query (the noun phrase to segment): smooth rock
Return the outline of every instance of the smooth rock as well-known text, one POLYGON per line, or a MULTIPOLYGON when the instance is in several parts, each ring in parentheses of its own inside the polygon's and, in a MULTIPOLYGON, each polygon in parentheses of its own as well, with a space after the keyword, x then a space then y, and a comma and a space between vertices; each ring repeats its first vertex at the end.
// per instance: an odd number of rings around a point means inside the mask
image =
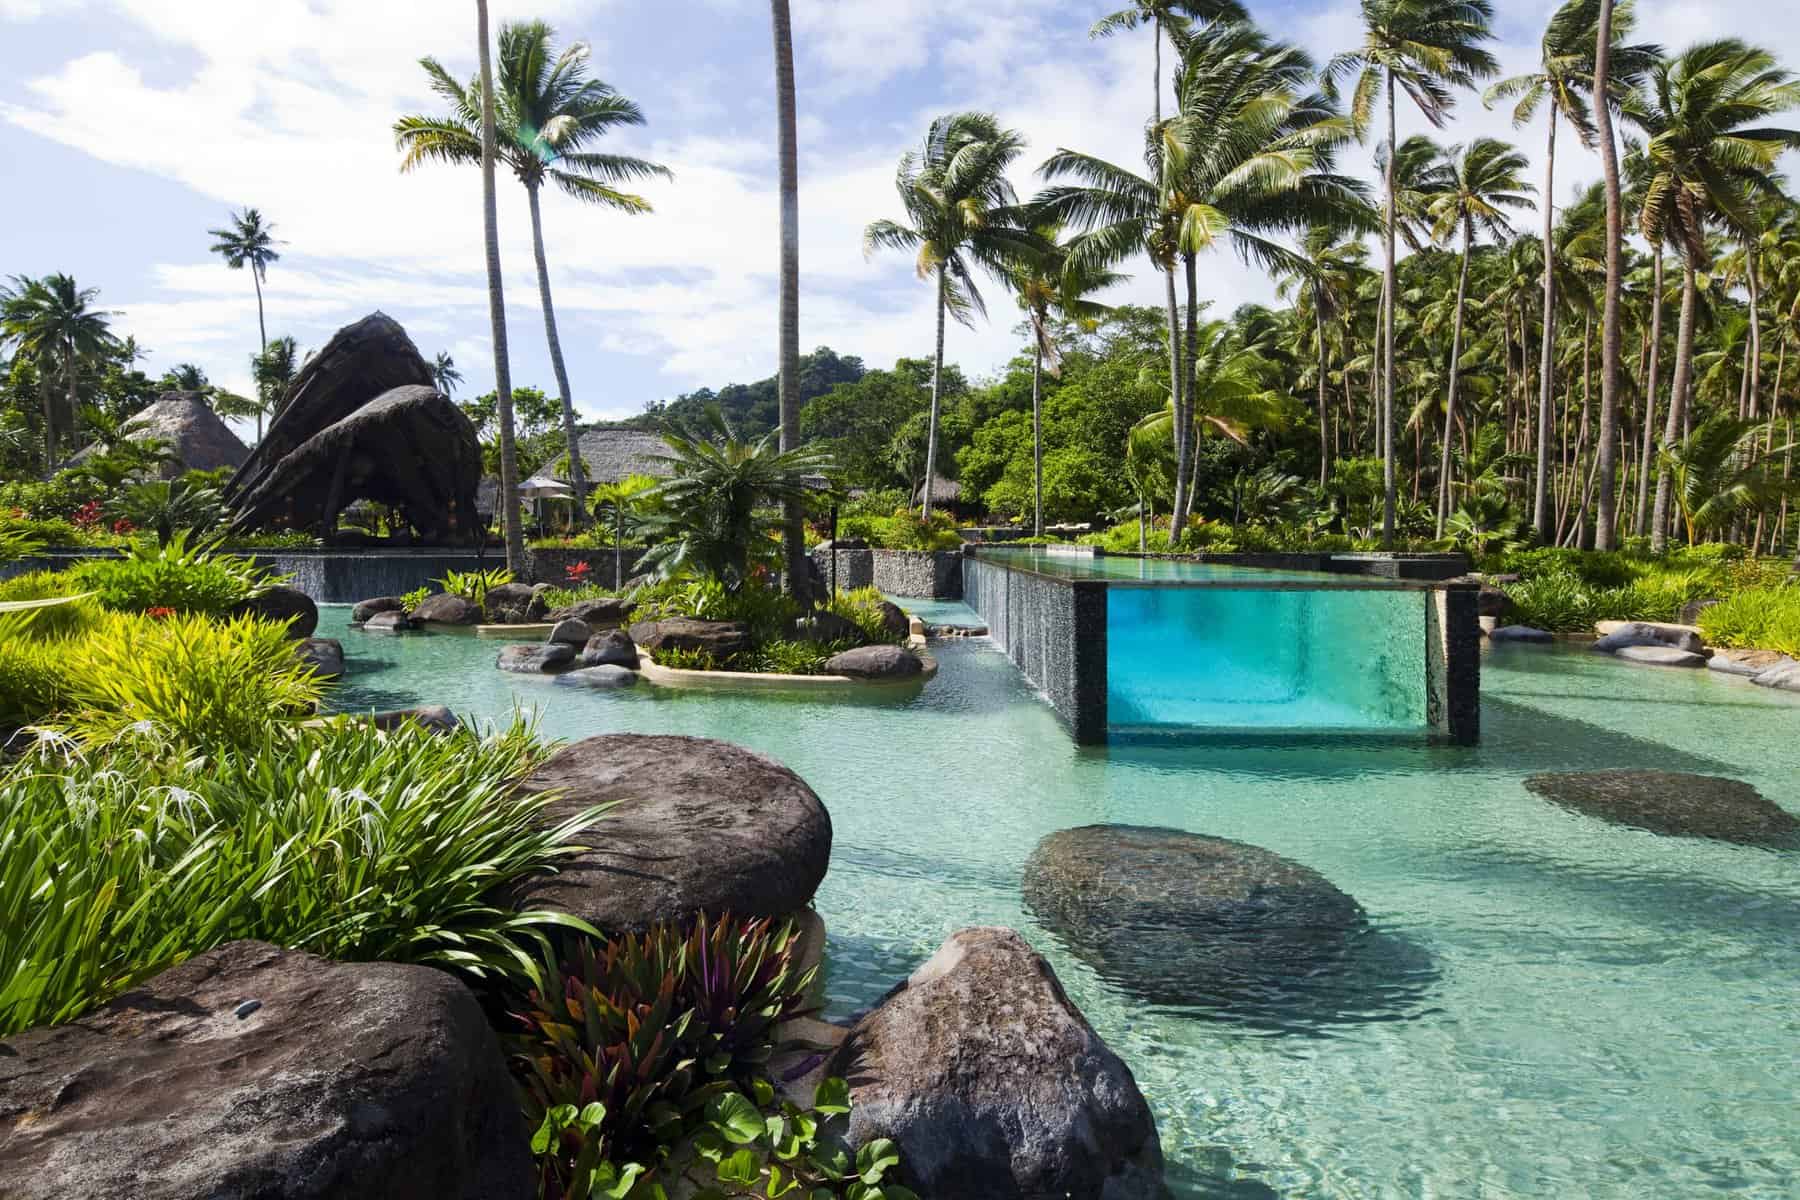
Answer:
POLYGON ((1800 692, 1800 662, 1788 662, 1771 667, 1754 676, 1752 681, 1757 685, 1792 692, 1800 692))
POLYGON ((1753 649, 1717 649, 1707 661, 1708 669, 1730 675, 1748 678, 1752 678, 1772 669, 1795 661, 1776 651, 1753 649))
POLYGON ((631 626, 629 634, 639 648, 653 653, 660 650, 700 651, 722 660, 749 649, 751 640, 749 626, 742 622, 706 621, 688 617, 679 617, 653 622, 640 622, 631 626))
POLYGON ((302 661, 312 666, 315 674, 324 679, 340 679, 345 673, 344 651, 341 642, 336 639, 308 638, 300 642, 296 648, 297 654, 302 661))
POLYGON ((1501 642, 1549 643, 1555 639, 1551 633, 1530 627, 1514 625, 1494 629, 1488 635, 1490 641, 1501 642))
POLYGON ((1650 770, 1618 770, 1541 774, 1525 779, 1527 789, 1565 808, 1617 824, 1644 829, 1662 835, 1706 838, 1744 844, 1785 844, 1800 833, 1800 820, 1740 781, 1702 775, 1650 770))
POLYGON ((635 670, 639 664, 639 656, 636 647, 624 629, 612 628, 595 634, 587 642, 580 657, 580 662, 583 667, 608 666, 617 666, 635 670))
POLYGON ((637 681, 637 675, 633 670, 617 665, 599 665, 574 670, 558 675, 555 682, 560 686, 600 689, 615 689, 633 686, 637 681))
POLYGON ((378 613, 397 611, 404 612, 405 608, 404 601, 398 597, 389 596, 368 599, 358 603, 352 609, 350 621, 354 626, 362 624, 378 613))
POLYGON ((1665 644, 1648 645, 1631 643, 1613 652, 1617 658, 1638 664, 1665 667, 1696 668, 1705 666, 1706 660, 1702 654, 1684 650, 1665 644))
POLYGON ((907 636, 910 626, 910 620, 905 611, 891 601, 883 600, 879 606, 883 630, 893 639, 898 640, 907 636))
POLYGON ((1633 647, 1671 646, 1677 649, 1695 654, 1703 653, 1705 646, 1699 635, 1691 630, 1674 625, 1645 622, 1630 622, 1613 626, 1594 642, 1592 647, 1596 652, 1615 653, 1622 649, 1633 647))
POLYGON ((635 602, 619 597, 600 597, 581 601, 552 610, 546 615, 546 620, 555 622, 571 618, 584 621, 595 630, 621 626, 636 608, 635 602))
POLYGON ((303 592, 291 587, 276 585, 236 605, 232 610, 234 616, 251 616, 276 624, 286 624, 289 637, 297 639, 310 638, 316 630, 319 616, 316 603, 303 592))
POLYGON ((362 627, 365 632, 374 633, 398 633, 412 630, 417 628, 404 612, 397 610, 375 613, 365 621, 362 627))
POLYGON ((457 626, 472 626, 482 623, 483 613, 481 608, 463 596, 450 593, 436 593, 429 596, 410 613, 410 619, 417 623, 432 623, 457 626))
POLYGON ((571 664, 576 656, 576 648, 566 643, 520 644, 505 645, 499 653, 496 663, 499 670, 518 673, 535 673, 556 671, 571 664))
POLYGON ((520 583, 509 583, 487 590, 484 603, 487 622, 493 624, 523 624, 539 621, 548 610, 543 594, 528 585, 520 583))
POLYGON ((556 622, 549 635, 548 640, 553 643, 564 643, 583 648, 595 633, 586 621, 576 618, 565 618, 556 622))
POLYGON ((856 623, 834 612, 822 610, 813 614, 810 620, 803 618, 795 622, 794 637, 816 642, 850 642, 857 646, 867 643, 868 638, 856 623))
POLYGON ((26 1032, 0 1042, 0 1195, 12 1200, 112 1197, 134 1200, 277 1200, 378 1196, 386 1200, 523 1200, 536 1194, 525 1130, 500 1045, 474 996, 454 977, 431 967, 382 963, 345 964, 242 940, 194 957, 69 1025, 26 1032))
POLYGON ((1225 1003, 1341 964, 1367 921, 1359 904, 1318 872, 1258 846, 1171 829, 1120 825, 1093 825, 1055 832, 1042 839, 1024 866, 1023 895, 1034 916, 1105 977, 1154 1002, 1176 1004, 1225 1003))
POLYGON ((856 1146, 880 1137, 894 1140, 913 1190, 932 1200, 1046 1200, 1078 1197, 1099 1200, 1161 1200, 1168 1195, 1155 1120, 1128 1067, 1104 1043, 1068 998, 1049 964, 1012 929, 977 928, 958 931, 902 985, 859 1021, 828 1061, 823 1074, 850 1080, 852 1103, 847 1139, 856 1146))
POLYGON ((565 747, 520 785, 527 791, 557 790, 562 795, 543 813, 546 822, 562 822, 592 806, 620 801, 592 830, 573 839, 590 848, 559 863, 557 874, 529 880, 514 893, 516 906, 571 912, 610 932, 639 932, 658 922, 683 920, 699 912, 778 917, 807 906, 828 869, 832 824, 824 806, 801 778, 774 760, 730 743, 689 737, 618 734, 592 737, 565 747))
POLYGON ((899 646, 884 643, 853 648, 833 656, 824 664, 823 673, 830 675, 841 675, 859 679, 884 680, 899 680, 917 677, 923 670, 923 665, 918 656, 899 646))
POLYGON ((416 724, 434 733, 449 733, 459 728, 461 723, 449 707, 442 705, 426 705, 417 707, 373 713, 369 719, 371 724, 382 730, 391 730, 407 723, 416 724))

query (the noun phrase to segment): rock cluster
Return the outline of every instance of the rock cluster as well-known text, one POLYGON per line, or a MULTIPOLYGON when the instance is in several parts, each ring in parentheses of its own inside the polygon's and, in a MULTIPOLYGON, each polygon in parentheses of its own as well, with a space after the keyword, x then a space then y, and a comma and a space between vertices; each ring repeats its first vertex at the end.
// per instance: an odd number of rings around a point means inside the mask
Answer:
POLYGON ((638 647, 653 652, 661 650, 704 652, 717 659, 725 659, 749 649, 751 645, 751 632, 747 623, 736 621, 710 621, 689 617, 676 617, 662 620, 639 622, 629 628, 631 639, 638 647))

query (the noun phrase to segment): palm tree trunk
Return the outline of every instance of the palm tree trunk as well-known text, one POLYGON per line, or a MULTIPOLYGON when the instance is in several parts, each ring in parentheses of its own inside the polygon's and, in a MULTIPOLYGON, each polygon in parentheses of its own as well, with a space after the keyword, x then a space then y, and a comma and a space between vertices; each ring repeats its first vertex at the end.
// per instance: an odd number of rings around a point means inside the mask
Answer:
POLYGON ((1319 482, 1322 487, 1328 482, 1330 471, 1331 441, 1328 429, 1327 370, 1327 350, 1322 309, 1319 298, 1319 290, 1315 287, 1315 333, 1318 351, 1317 374, 1317 403, 1319 426, 1320 471, 1319 482))
MULTIPOLYGON (((797 449, 800 443, 798 272, 799 242, 796 93, 789 0, 771 0, 771 22, 777 94, 780 207, 780 276, 778 310, 779 342, 778 407, 780 423, 779 447, 785 452, 797 449)), ((792 498, 784 504, 783 520, 786 569, 790 594, 811 596, 811 577, 806 557, 802 504, 792 498)))
POLYGON ((1648 369, 1645 396, 1645 413, 1642 432, 1641 467, 1639 474, 1634 533, 1643 536, 1649 516, 1649 482, 1654 456, 1654 440, 1662 332, 1664 269, 1662 246, 1659 241, 1654 250, 1651 322, 1648 369))
POLYGON ((1395 194, 1396 92, 1393 72, 1386 72, 1388 147, 1385 170, 1384 257, 1384 297, 1382 414, 1383 492, 1383 518, 1381 544, 1384 549, 1392 549, 1395 537, 1396 491, 1394 432, 1395 407, 1394 312, 1396 306, 1396 198, 1395 194))
MULTIPOLYGON (((263 299, 260 287, 260 273, 254 263, 251 263, 251 272, 257 300, 259 327, 259 340, 262 356, 267 354, 267 341, 263 299)), ((260 404, 256 415, 257 427, 257 441, 261 441, 263 434, 263 410, 260 404)))
POLYGON ((1453 320, 1453 333, 1440 466, 1438 507, 1435 538, 1443 539, 1451 502, 1451 444, 1456 417, 1464 314, 1473 238, 1472 224, 1466 217, 1463 223, 1463 250, 1453 320))
POLYGON ((588 524, 586 478, 579 448, 574 407, 556 323, 541 224, 539 189, 535 184, 526 184, 531 222, 534 258, 547 344, 561 404, 563 429, 568 456, 570 484, 574 494, 574 512, 577 528, 588 524))
POLYGON ((1606 276, 1603 305, 1600 404, 1597 461, 1596 547, 1606 552, 1616 546, 1616 522, 1618 435, 1618 394, 1622 343, 1621 296, 1623 280, 1623 218, 1618 155, 1610 107, 1610 60, 1613 38, 1614 0, 1600 0, 1594 78, 1594 118, 1602 161, 1605 201, 1606 246, 1605 251, 1606 276))
POLYGON ((1034 506, 1033 537, 1043 536, 1043 468, 1042 445, 1041 380, 1042 343, 1040 339, 1034 336, 1032 382, 1033 460, 1034 482, 1034 506))
POLYGON ((932 508, 941 396, 947 290, 947 277, 944 266, 940 265, 937 270, 936 332, 933 378, 928 423, 927 450, 922 495, 922 518, 929 519, 932 508))
POLYGON ((1550 521, 1550 430, 1552 426, 1555 334, 1554 205, 1552 201, 1555 175, 1555 153, 1557 137, 1557 109, 1553 100, 1549 105, 1549 129, 1546 156, 1543 221, 1543 304, 1539 407, 1537 427, 1537 463, 1532 526, 1540 543, 1547 541, 1550 521))
POLYGON ((78 357, 72 344, 65 354, 66 401, 69 420, 70 444, 71 450, 78 450, 80 446, 78 367, 78 357))
POLYGON ((1160 127, 1162 120, 1161 91, 1160 85, 1162 25, 1160 15, 1153 17, 1153 103, 1154 123, 1160 127))
MULTIPOLYGON (((1694 264, 1684 258, 1683 296, 1679 320, 1671 402, 1662 445, 1665 452, 1674 446, 1681 436, 1691 378, 1697 299, 1697 279, 1694 264)), ((1653 553, 1661 554, 1667 550, 1671 496, 1671 476, 1666 466, 1659 465, 1656 493, 1651 524, 1651 546, 1653 553)))
MULTIPOLYGON (((1785 336, 1778 331, 1778 357, 1762 453, 1765 458, 1773 451, 1773 441, 1784 373, 1787 346, 1785 336)), ((1758 553, 1765 527, 1765 511, 1759 508, 1755 533, 1751 543, 1752 553, 1758 553)), ((1785 505, 1786 496, 1784 492, 1783 499, 1785 505)))
POLYGON ((1170 351, 1172 426, 1171 433, 1176 460, 1176 466, 1171 513, 1171 550, 1182 532, 1179 517, 1185 510, 1185 486, 1186 474, 1185 439, 1180 435, 1184 426, 1185 402, 1182 337, 1173 264, 1165 271, 1166 313, 1170 351))
POLYGON ((484 239, 488 281, 490 324, 494 354, 501 463, 501 484, 498 502, 502 517, 508 570, 519 576, 526 566, 517 492, 518 468, 501 262, 499 250, 495 166, 495 117, 487 0, 477 0, 479 55, 481 82, 484 239))
POLYGON ((1183 454, 1193 475, 1186 490, 1186 506, 1181 513, 1184 525, 1194 508, 1198 472, 1196 426, 1198 420, 1195 372, 1197 356, 1198 320, 1196 254, 1183 253, 1187 307, 1186 311, 1183 391, 1186 401, 1181 433, 1183 454))

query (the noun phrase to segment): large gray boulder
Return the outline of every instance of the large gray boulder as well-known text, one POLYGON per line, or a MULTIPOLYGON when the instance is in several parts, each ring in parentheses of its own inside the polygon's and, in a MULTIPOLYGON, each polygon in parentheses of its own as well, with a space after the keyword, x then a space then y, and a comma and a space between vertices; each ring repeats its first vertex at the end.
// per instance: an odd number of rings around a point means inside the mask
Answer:
POLYGON ((887 681, 903 680, 917 677, 923 672, 923 665, 918 656, 897 645, 882 643, 850 649, 833 656, 824 663, 824 673, 859 679, 887 681))
POLYGON ((525 1131, 500 1045, 473 995, 454 978, 430 967, 381 963, 343 964, 254 942, 234 942, 191 959, 71 1024, 26 1032, 0 1043, 0 1195, 12 1200, 62 1200, 78 1196, 163 1200, 318 1200, 330 1197, 380 1197, 384 1200, 524 1200, 535 1193, 525 1131))
POLYGON ((1702 639, 1691 630, 1665 624, 1646 622, 1630 622, 1614 628, 1596 640, 1592 647, 1596 652, 1613 653, 1628 648, 1670 646, 1689 653, 1700 654, 1705 648, 1702 639))
POLYGON ((1778 652, 1758 649, 1716 649, 1707 662, 1707 669, 1724 674, 1752 679, 1774 668, 1789 664, 1795 661, 1778 652))
POLYGON ((363 631, 370 633, 397 633, 410 631, 417 628, 404 611, 392 610, 375 613, 362 624, 363 631))
POLYGON ((1615 657, 1636 664, 1662 667, 1695 668, 1705 667, 1706 662, 1705 656, 1696 652, 1691 652, 1668 644, 1654 644, 1648 645, 1636 644, 1622 647, 1613 652, 1615 657))
POLYGON ((545 820, 559 823, 595 805, 619 802, 595 828, 574 838, 589 849, 560 863, 557 874, 527 881, 514 895, 519 908, 546 908, 575 914, 610 932, 637 932, 659 922, 684 920, 699 912, 778 917, 807 906, 826 872, 831 848, 831 822, 824 805, 801 778, 774 760, 730 743, 689 737, 616 734, 589 738, 563 748, 520 786, 528 792, 557 791, 561 795, 544 813, 545 820))
POLYGON ((1759 794, 1753 787, 1739 781, 1703 775, 1651 770, 1622 769, 1587 772, 1552 773, 1529 776, 1524 783, 1529 790, 1562 807, 1616 824, 1643 829, 1666 836, 1698 837, 1744 844, 1790 844, 1800 831, 1800 819, 1759 794))
POLYGON ((1800 662, 1788 661, 1768 668, 1755 675, 1752 681, 1757 685, 1792 692, 1800 692, 1800 662))
POLYGON ((629 631, 632 640, 639 648, 651 652, 666 651, 704 652, 722 661, 750 648, 751 636, 747 623, 734 621, 709 621, 688 617, 677 617, 658 621, 642 622, 632 625, 629 631))
POLYGON ((489 589, 484 598, 486 620, 493 624, 523 624, 541 621, 549 610, 543 594, 532 587, 521 583, 509 583, 489 589))
POLYGON ((1344 965, 1367 923, 1359 904, 1316 871, 1255 845, 1173 829, 1118 825, 1091 825, 1057 832, 1042 838, 1025 865, 1022 892, 1034 916, 1105 977, 1143 997, 1167 1004, 1224 1004, 1344 965))
POLYGON ((910 631, 910 618, 899 606, 891 601, 883 600, 879 606, 883 631, 889 636, 897 639, 906 637, 910 631))
POLYGON ((588 623, 578 618, 569 617, 556 621, 547 639, 552 642, 569 644, 578 647, 584 647, 593 636, 594 632, 588 623))
POLYGON ((822 610, 813 614, 811 619, 796 620, 794 633, 797 638, 823 643, 848 642, 856 646, 864 645, 869 639, 856 623, 833 612, 822 610))
POLYGON ((1128 1067, 1109 1049, 1067 997, 1049 964, 1011 929, 975 928, 959 931, 878 1007, 862 1018, 827 1062, 823 1074, 850 1080, 852 1101, 847 1138, 856 1146, 880 1137, 894 1140, 915 1191, 934 1200, 1047 1200, 1080 1197, 1098 1200, 1148 1200, 1167 1196, 1160 1145, 1153 1116, 1128 1067))
POLYGON ((635 670, 640 663, 636 647, 625 630, 614 628, 596 634, 587 641, 580 657, 580 662, 583 667, 614 666, 635 670))
POLYGON ((463 596, 450 593, 435 593, 424 600, 411 612, 410 617, 414 622, 461 626, 472 626, 482 623, 483 613, 481 608, 463 596))
POLYGON ((516 673, 537 673, 557 671, 571 665, 576 655, 576 647, 565 643, 545 643, 541 644, 513 644, 503 647, 499 653, 496 664, 499 670, 516 673))
POLYGON ((301 661, 311 666, 315 674, 321 678, 333 680, 341 678, 345 673, 344 651, 341 643, 338 639, 306 638, 297 645, 296 652, 301 661))
POLYGON ((368 599, 360 602, 353 606, 350 619, 351 624, 358 625, 362 624, 378 613, 399 611, 405 612, 405 602, 399 597, 387 596, 368 599))
POLYGON ((237 604, 232 611, 233 616, 250 616, 273 623, 286 625, 288 636, 297 639, 310 638, 316 630, 319 616, 315 602, 303 592, 291 587, 276 585, 268 588, 256 595, 237 604))
POLYGON ((416 725, 431 732, 445 734, 453 732, 460 727, 460 722, 451 709, 443 705, 423 705, 417 707, 372 713, 369 718, 370 723, 379 729, 391 731, 408 724, 416 725))
POLYGON ((629 619, 636 606, 634 602, 620 597, 600 597, 581 601, 552 610, 546 616, 546 620, 553 622, 569 619, 577 619, 585 622, 592 628, 597 630, 619 626, 629 619))

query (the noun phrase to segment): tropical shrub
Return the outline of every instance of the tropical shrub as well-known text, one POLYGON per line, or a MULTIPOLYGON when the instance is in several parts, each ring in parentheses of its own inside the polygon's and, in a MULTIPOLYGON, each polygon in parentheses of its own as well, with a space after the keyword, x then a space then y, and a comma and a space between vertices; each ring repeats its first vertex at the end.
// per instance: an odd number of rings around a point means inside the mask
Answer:
POLYGON ((269 728, 244 748, 174 754, 162 738, 127 735, 95 754, 46 742, 0 772, 0 1036, 73 1018, 150 975, 231 939, 255 938, 336 958, 431 962, 479 976, 524 972, 530 960, 516 940, 566 917, 512 912, 491 899, 499 888, 554 865, 573 834, 599 816, 594 810, 554 828, 540 827, 541 813, 554 797, 519 793, 511 785, 548 753, 522 724, 485 737, 466 728, 444 736, 409 725, 387 732, 342 717, 314 726, 269 728))
POLYGON ((823 673, 826 662, 833 656, 856 645, 852 640, 821 642, 798 639, 777 639, 759 645, 750 658, 749 669, 758 672, 777 674, 812 675, 823 673))
POLYGON ((656 1173, 679 1142, 699 1129, 707 1101, 759 1079, 774 1048, 777 1026, 811 1011, 812 971, 800 969, 798 935, 792 924, 703 914, 688 927, 665 925, 600 943, 577 937, 563 957, 546 938, 518 1017, 524 1032, 514 1040, 515 1060, 539 1167, 542 1194, 555 1197, 583 1194, 600 1164, 610 1164, 616 1180, 656 1173))
POLYGON ((957 533, 954 516, 942 510, 935 510, 927 520, 909 509, 903 509, 886 516, 863 516, 841 517, 839 523, 839 539, 865 539, 872 547, 896 550, 926 551, 957 550, 962 544, 961 536, 957 533))
POLYGON ((821 607, 825 610, 854 623, 869 642, 902 642, 906 635, 902 633, 891 633, 885 628, 882 607, 887 598, 876 588, 869 586, 839 593, 821 607))
POLYGON ((136 527, 153 532, 159 545, 167 547, 179 531, 191 536, 203 535, 223 521, 226 509, 219 492, 211 487, 199 486, 179 479, 151 481, 130 486, 114 504, 112 509, 136 527))
POLYGON ((222 615, 273 585, 285 581, 246 559, 222 552, 213 543, 190 542, 185 531, 177 531, 166 545, 135 543, 127 547, 123 557, 86 560, 69 573, 77 591, 91 591, 102 606, 120 612, 143 612, 164 607, 182 613, 222 615))
POLYGON ((1699 619, 1700 630, 1708 644, 1722 647, 1771 649, 1800 657, 1800 586, 1789 584, 1742 591, 1703 611, 1699 619))
POLYGON ((478 606, 485 606, 485 600, 489 591, 514 582, 513 574, 508 568, 501 567, 467 573, 449 570, 443 578, 436 580, 445 593, 458 596, 478 606))
POLYGON ((821 1082, 810 1110, 775 1099, 773 1086, 756 1080, 749 1094, 731 1091, 707 1101, 704 1128, 692 1139, 696 1157, 713 1165, 716 1185, 697 1194, 706 1200, 792 1196, 813 1200, 918 1200, 913 1192, 888 1178, 901 1162, 895 1143, 885 1138, 871 1139, 851 1154, 840 1140, 824 1132, 832 1120, 846 1116, 852 1107, 847 1082, 839 1077, 821 1082))

